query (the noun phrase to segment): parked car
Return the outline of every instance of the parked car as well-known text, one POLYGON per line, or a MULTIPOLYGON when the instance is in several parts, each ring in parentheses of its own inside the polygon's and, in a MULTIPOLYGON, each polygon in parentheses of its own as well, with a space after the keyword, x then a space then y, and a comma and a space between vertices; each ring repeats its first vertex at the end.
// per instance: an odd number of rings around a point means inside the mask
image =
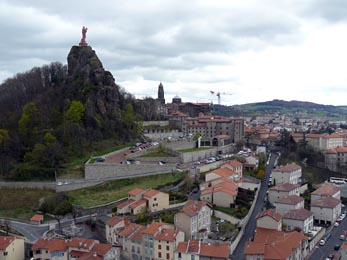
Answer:
POLYGON ((324 239, 321 239, 319 243, 319 245, 324 246, 326 242, 324 239))
POLYGON ((339 250, 341 245, 340 244, 336 244, 334 247, 334 250, 338 251, 339 250))
POLYGON ((338 221, 337 223, 336 221, 334 224, 334 227, 338 227, 339 225, 338 221))
POLYGON ((331 233, 328 233, 325 238, 325 241, 328 241, 331 237, 331 233))
POLYGON ((340 236, 340 240, 345 240, 345 237, 342 233, 340 236))

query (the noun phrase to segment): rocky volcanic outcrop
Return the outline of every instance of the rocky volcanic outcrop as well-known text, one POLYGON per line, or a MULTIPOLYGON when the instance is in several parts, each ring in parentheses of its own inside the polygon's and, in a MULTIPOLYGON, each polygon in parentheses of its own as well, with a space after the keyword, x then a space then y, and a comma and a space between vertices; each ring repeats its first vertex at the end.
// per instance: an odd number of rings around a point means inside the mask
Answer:
POLYGON ((70 51, 67 58, 68 62, 68 75, 66 87, 66 96, 72 100, 81 100, 86 107, 85 118, 88 124, 101 126, 100 118, 104 120, 118 118, 120 117, 120 111, 124 102, 124 97, 120 94, 119 87, 116 83, 112 75, 109 71, 105 71, 101 62, 93 49, 89 46, 73 46, 70 51))

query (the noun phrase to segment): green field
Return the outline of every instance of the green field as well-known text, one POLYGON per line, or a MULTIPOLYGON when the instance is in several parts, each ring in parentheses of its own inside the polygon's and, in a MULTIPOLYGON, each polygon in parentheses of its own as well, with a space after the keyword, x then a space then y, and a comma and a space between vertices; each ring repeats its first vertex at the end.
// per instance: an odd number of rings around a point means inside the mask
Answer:
POLYGON ((69 196, 73 204, 78 205, 85 207, 90 207, 105 204, 110 202, 115 201, 128 196, 127 193, 132 189, 137 187, 142 189, 155 188, 159 186, 164 186, 183 178, 185 177, 185 173, 169 173, 167 174, 162 174, 144 177, 135 178, 118 180, 112 181, 105 183, 92 187, 68 192, 68 196, 69 196))
POLYGON ((26 220, 29 220, 38 208, 40 199, 51 194, 55 193, 54 191, 45 189, 18 188, 0 188, 0 216, 3 217, 14 218, 26 220))

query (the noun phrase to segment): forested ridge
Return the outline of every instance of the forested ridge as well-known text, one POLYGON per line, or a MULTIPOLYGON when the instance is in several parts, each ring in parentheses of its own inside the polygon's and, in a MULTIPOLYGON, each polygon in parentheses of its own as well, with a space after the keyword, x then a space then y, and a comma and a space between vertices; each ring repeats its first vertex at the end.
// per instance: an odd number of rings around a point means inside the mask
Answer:
POLYGON ((115 143, 124 143, 140 138, 143 117, 138 108, 142 108, 136 102, 133 96, 116 84, 112 74, 104 69, 100 61, 90 46, 73 46, 69 52, 67 65, 55 62, 45 66, 34 68, 27 72, 18 74, 12 78, 7 79, 0 87, 0 177, 9 179, 28 180, 35 178, 45 179, 54 176, 54 172, 61 168, 63 164, 91 150, 94 144, 103 140, 113 139, 115 143))

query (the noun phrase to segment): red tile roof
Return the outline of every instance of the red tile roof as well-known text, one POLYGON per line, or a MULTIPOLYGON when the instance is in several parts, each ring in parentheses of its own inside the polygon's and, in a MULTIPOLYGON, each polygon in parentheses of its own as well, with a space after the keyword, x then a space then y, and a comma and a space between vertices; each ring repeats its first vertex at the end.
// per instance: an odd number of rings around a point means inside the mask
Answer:
POLYGON ((233 167, 235 168, 240 167, 242 167, 242 163, 237 160, 231 160, 227 163, 229 164, 233 167))
POLYGON ((176 240, 175 239, 177 235, 179 232, 179 230, 163 229, 154 237, 157 240, 167 241, 171 242, 176 240))
POLYGON ((255 234, 253 241, 248 241, 245 246, 244 251, 245 255, 262 255, 264 259, 269 259, 284 260, 288 259, 291 255, 294 249, 300 248, 303 240, 307 240, 307 237, 295 231, 286 233, 282 231, 275 230, 262 228, 257 228, 255 234))
POLYGON ((278 199, 276 203, 287 204, 291 205, 295 205, 299 203, 304 201, 304 198, 301 197, 296 195, 292 195, 284 197, 278 199))
POLYGON ((218 168, 210 172, 211 173, 217 174, 218 175, 222 177, 228 177, 234 174, 235 174, 235 170, 234 172, 233 170, 226 167, 222 168, 218 168))
POLYGON ((143 191, 144 193, 144 190, 140 188, 134 188, 134 189, 129 191, 128 194, 128 195, 135 196, 136 196, 142 193, 143 191))
POLYGON ((280 166, 275 169, 274 170, 274 171, 289 172, 289 173, 295 171, 300 170, 301 168, 300 166, 294 163, 290 164, 289 164, 282 166, 280 166))
POLYGON ((149 197, 149 198, 154 196, 160 193, 158 192, 160 191, 152 189, 147 191, 142 195, 145 197, 149 197))
POLYGON ((280 221, 282 218, 282 216, 273 209, 268 209, 266 210, 261 212, 257 214, 256 219, 263 218, 261 217, 268 216, 272 218, 277 221, 280 221))
POLYGON ((342 153, 347 153, 347 147, 343 146, 338 146, 335 150, 337 151, 335 152, 342 153))
POLYGON ((66 251, 69 245, 69 240, 59 239, 52 239, 42 238, 42 237, 38 239, 32 247, 33 252, 34 251, 40 249, 45 249, 51 252, 59 251, 60 252, 66 251))
POLYGON ((185 213, 186 214, 191 217, 199 213, 201 209, 204 205, 208 205, 207 202, 203 201, 188 200, 184 206, 180 211, 185 213))
POLYGON ((116 206, 117 208, 122 209, 130 205, 136 201, 132 199, 128 199, 126 200, 125 201, 121 203, 116 206))
POLYGON ((16 238, 12 236, 0 236, 0 250, 6 250, 7 248, 16 238))
POLYGON ((106 221, 106 225, 113 226, 114 226, 121 222, 123 219, 117 216, 115 216, 106 221))
POLYGON ((154 222, 152 223, 148 225, 147 225, 146 229, 143 230, 142 233, 145 234, 153 235, 158 232, 159 228, 160 227, 164 225, 164 223, 160 222, 154 222))
POLYGON ((310 194, 316 195, 331 196, 332 196, 340 191, 340 189, 335 185, 331 183, 324 183, 317 189, 310 194))
POLYGON ((145 228, 144 226, 140 225, 132 234, 128 236, 128 239, 132 241, 142 241, 143 237, 142 233, 145 228))
POLYGON ((300 208, 300 209, 291 210, 284 214, 283 218, 290 219, 301 220, 305 220, 310 217, 313 216, 313 212, 310 211, 304 208, 300 208))
POLYGON ((317 200, 311 201, 311 207, 319 207, 330 208, 334 208, 341 202, 340 200, 333 197, 322 197, 321 199, 317 200))
POLYGON ((237 195, 238 187, 236 184, 230 181, 231 182, 223 182, 206 188, 201 191, 201 195, 204 195, 212 193, 222 192, 228 194, 232 196, 236 196, 237 195))
POLYGON ((190 240, 187 242, 180 242, 177 247, 175 251, 177 253, 183 253, 195 255, 199 255, 200 257, 217 258, 227 259, 229 256, 229 245, 227 244, 205 243, 195 240, 190 240))
POLYGON ((96 240, 83 238, 78 238, 76 237, 69 240, 69 247, 73 247, 83 249, 88 249, 90 250, 95 244, 100 243, 96 240))
POLYGON ((119 232, 119 236, 123 237, 127 237, 131 235, 131 234, 135 232, 140 228, 142 227, 141 225, 134 223, 128 223, 130 224, 126 226, 123 230, 119 232))
POLYGON ((221 139, 229 139, 230 137, 230 135, 224 135, 226 134, 222 135, 218 135, 214 136, 214 138, 221 139))
POLYGON ((42 221, 44 218, 44 216, 40 214, 35 214, 35 215, 31 217, 30 221, 42 221))
POLYGON ((133 209, 134 209, 142 205, 146 205, 147 200, 145 199, 141 199, 137 201, 130 205, 130 208, 133 209))
POLYGON ((283 184, 278 185, 270 187, 269 190, 272 191, 287 191, 287 192, 291 191, 300 187, 300 185, 298 184, 283 183, 283 184))
POLYGON ((206 243, 201 243, 201 247, 200 256, 214 258, 223 258, 227 259, 229 256, 229 246, 228 244, 224 244, 206 243))

